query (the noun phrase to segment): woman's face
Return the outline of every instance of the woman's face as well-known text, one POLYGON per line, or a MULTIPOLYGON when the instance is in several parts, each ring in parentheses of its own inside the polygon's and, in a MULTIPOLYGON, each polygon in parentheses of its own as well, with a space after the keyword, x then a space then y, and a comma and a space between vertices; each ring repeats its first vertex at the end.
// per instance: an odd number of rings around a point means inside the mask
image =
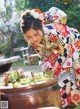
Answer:
POLYGON ((32 28, 27 31, 26 32, 24 35, 26 40, 31 44, 35 44, 33 43, 38 44, 41 42, 41 38, 42 39, 44 34, 43 33, 40 29, 36 30, 32 28))

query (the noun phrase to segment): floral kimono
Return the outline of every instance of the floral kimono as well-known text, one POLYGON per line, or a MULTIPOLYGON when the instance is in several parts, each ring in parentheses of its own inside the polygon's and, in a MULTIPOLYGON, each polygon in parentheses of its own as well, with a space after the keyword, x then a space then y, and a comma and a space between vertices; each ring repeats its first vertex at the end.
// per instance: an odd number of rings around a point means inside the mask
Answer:
POLYGON ((44 36, 38 47, 36 44, 33 44, 33 45, 36 50, 40 55, 42 60, 42 70, 45 71, 48 69, 52 69, 54 72, 54 74, 58 76, 58 81, 60 88, 60 92, 62 104, 63 108, 64 107, 71 105, 70 106, 78 105, 80 102, 80 34, 76 29, 68 27, 66 24, 67 15, 64 12, 57 8, 53 7, 52 7, 48 12, 44 13, 44 21, 42 22, 43 24, 43 30, 45 35, 44 36), (44 49, 41 49, 42 47, 44 49), (41 45, 41 48, 40 47, 41 45))

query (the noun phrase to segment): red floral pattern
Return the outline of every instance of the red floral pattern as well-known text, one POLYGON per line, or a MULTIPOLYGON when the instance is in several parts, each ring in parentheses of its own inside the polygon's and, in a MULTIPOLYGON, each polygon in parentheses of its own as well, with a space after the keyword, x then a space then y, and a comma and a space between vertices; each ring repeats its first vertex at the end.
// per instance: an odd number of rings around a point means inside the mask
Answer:
POLYGON ((51 64, 51 66, 55 66, 54 65, 58 56, 58 54, 54 55, 56 54, 54 52, 50 52, 52 53, 48 56, 44 58, 44 62, 49 61, 51 64))
POLYGON ((53 25, 56 30, 61 33, 63 37, 67 37, 70 33, 67 29, 66 25, 65 24, 61 24, 55 23, 53 25))
POLYGON ((70 105, 71 103, 71 97, 70 92, 67 97, 67 101, 70 105))
POLYGON ((55 34, 50 34, 49 37, 50 40, 55 43, 57 42, 58 38, 55 34))
POLYGON ((34 9, 35 12, 39 14, 41 13, 41 10, 39 9, 34 9))
POLYGON ((71 98, 72 102, 76 104, 80 103, 80 91, 77 90, 73 90, 71 93, 71 98))
POLYGON ((72 98, 74 101, 79 101, 80 100, 80 96, 78 94, 74 94, 72 98))
POLYGON ((79 68, 76 70, 76 74, 79 74, 80 76, 80 68, 79 68))
POLYGON ((77 47, 76 48, 80 50, 80 40, 78 40, 78 42, 77 40, 75 44, 73 44, 77 47))

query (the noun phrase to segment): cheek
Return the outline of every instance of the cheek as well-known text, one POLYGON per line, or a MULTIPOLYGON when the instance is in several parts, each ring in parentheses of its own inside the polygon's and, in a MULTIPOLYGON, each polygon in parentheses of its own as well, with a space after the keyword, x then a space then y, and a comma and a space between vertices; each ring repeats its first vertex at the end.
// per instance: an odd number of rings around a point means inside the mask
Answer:
POLYGON ((28 41, 30 44, 34 41, 32 39, 28 39, 28 41))
POLYGON ((43 36, 43 32, 40 30, 38 30, 39 35, 42 37, 43 36))
POLYGON ((25 41, 29 43, 30 44, 32 42, 31 39, 26 38, 28 37, 24 37, 25 41))
POLYGON ((43 37, 39 36, 38 39, 39 43, 42 39, 42 38, 43 37))

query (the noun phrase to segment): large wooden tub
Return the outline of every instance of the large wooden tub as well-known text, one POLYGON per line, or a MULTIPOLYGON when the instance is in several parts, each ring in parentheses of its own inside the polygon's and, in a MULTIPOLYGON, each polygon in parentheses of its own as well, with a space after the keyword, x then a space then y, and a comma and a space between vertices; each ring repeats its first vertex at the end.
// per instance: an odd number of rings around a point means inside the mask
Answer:
POLYGON ((61 102, 60 98, 59 87, 57 81, 57 77, 54 77, 54 78, 44 83, 37 84, 35 85, 29 86, 18 88, 4 89, 0 89, 1 96, 1 100, 5 101, 5 100, 7 101, 8 99, 8 109, 37 109, 43 107, 52 106, 61 108, 61 102))

